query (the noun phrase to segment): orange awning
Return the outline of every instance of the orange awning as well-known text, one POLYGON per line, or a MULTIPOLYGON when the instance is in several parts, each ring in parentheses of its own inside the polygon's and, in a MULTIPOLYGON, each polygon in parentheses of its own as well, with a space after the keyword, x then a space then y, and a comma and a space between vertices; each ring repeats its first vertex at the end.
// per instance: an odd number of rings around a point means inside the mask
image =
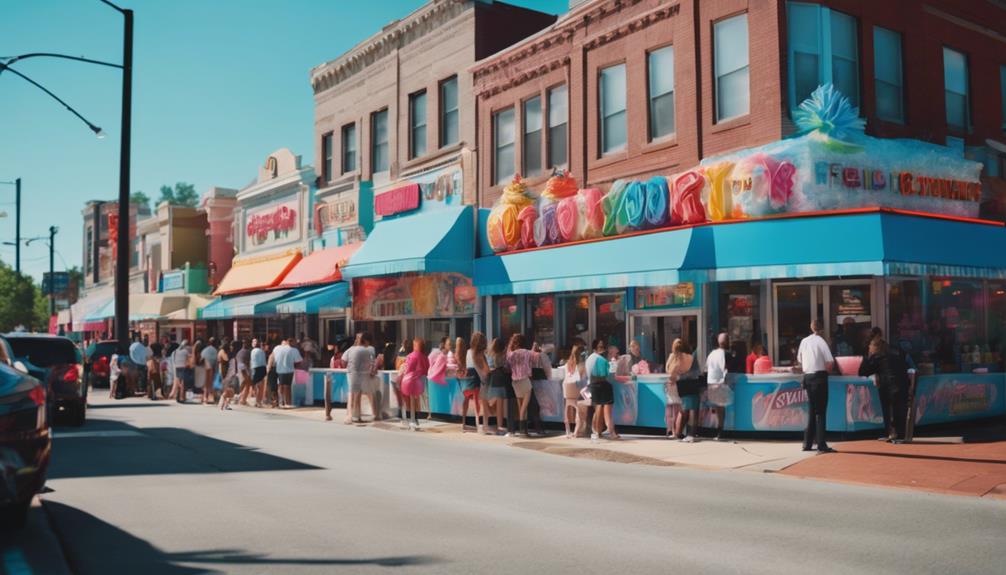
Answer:
POLYGON ((316 251, 301 260, 287 275, 279 287, 290 288, 340 281, 342 279, 341 268, 348 262, 350 258, 360 247, 363 243, 354 243, 346 245, 316 251))
POLYGON ((275 288, 302 258, 300 250, 291 250, 274 254, 237 259, 233 261, 232 266, 218 286, 214 294, 219 295, 240 293, 275 288))

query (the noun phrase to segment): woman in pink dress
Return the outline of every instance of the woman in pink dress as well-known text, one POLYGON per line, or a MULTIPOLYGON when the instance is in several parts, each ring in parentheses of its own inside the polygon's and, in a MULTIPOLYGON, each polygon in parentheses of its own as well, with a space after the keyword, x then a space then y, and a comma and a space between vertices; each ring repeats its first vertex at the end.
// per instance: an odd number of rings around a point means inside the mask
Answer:
POLYGON ((411 411, 411 418, 408 425, 411 430, 419 430, 417 413, 421 396, 425 390, 426 384, 426 377, 430 367, 428 359, 424 352, 424 341, 420 338, 414 338, 413 343, 413 350, 407 357, 403 367, 404 372, 402 376, 401 391, 405 401, 406 410, 411 411))

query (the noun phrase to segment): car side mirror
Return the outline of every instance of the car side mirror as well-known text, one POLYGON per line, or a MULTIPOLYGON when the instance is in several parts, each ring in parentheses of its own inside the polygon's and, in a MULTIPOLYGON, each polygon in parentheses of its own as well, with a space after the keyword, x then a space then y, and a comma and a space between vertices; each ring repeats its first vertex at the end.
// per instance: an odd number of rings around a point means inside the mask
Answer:
POLYGON ((27 368, 22 361, 18 360, 13 363, 12 367, 17 370, 23 373, 27 374, 29 373, 27 368))

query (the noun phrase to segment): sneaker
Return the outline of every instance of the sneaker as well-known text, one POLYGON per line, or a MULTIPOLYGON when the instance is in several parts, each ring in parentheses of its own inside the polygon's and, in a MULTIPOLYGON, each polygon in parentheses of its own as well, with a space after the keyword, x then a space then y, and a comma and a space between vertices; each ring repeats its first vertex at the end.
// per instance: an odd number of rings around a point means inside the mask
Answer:
POLYGON ((594 432, 592 432, 591 435, 591 440, 594 441, 598 441, 600 440, 600 436, 598 433, 594 432))
POLYGON ((727 441, 726 438, 723 437, 722 434, 718 433, 714 438, 714 441, 720 442, 724 442, 727 441))
POLYGON ((510 438, 515 437, 515 434, 511 432, 506 432, 504 435, 504 437, 510 438))
POLYGON ((680 442, 687 443, 695 443, 696 441, 695 437, 690 435, 689 435, 680 440, 682 441, 680 442))

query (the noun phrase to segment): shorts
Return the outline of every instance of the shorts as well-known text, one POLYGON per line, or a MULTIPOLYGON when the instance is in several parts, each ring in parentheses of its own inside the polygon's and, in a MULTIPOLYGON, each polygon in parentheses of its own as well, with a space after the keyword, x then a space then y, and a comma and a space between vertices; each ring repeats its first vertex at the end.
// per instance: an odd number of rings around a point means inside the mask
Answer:
POLYGON ((678 391, 676 383, 670 383, 665 386, 666 405, 670 406, 673 405, 682 405, 682 399, 678 393, 678 391))
POLYGON ((278 382, 279 386, 290 386, 293 384, 294 374, 292 373, 285 373, 281 374, 277 374, 278 382))
POLYGON ((370 374, 365 372, 348 372, 347 377, 349 385, 349 389, 351 393, 368 393, 370 374))
POLYGON ((463 389, 463 397, 466 399, 473 399, 476 401, 480 401, 480 388, 477 387, 473 389, 463 389))
POLYGON ((562 386, 563 390, 563 396, 565 400, 571 400, 575 401, 581 398, 580 393, 579 386, 577 382, 563 382, 562 386))
POLYGON ((610 382, 603 378, 592 378, 589 387, 591 399, 593 405, 613 405, 614 401, 613 387, 610 382))
POLYGON ((698 410, 699 406, 699 395, 686 395, 681 397, 681 402, 682 410, 687 411, 698 410))
POLYGON ((512 384, 514 391, 516 397, 522 399, 526 398, 531 395, 532 387, 530 380, 526 378, 522 379, 513 380, 512 384))
POLYGON ((503 387, 490 386, 486 386, 486 392, 481 394, 481 398, 485 400, 502 400, 507 398, 507 389, 503 387))
POLYGON ((192 368, 182 367, 184 368, 176 368, 176 378, 182 382, 184 389, 189 390, 194 388, 194 369, 192 368))
POLYGON ((265 366, 261 366, 253 369, 252 374, 252 381, 254 384, 258 384, 262 382, 265 378, 267 373, 265 366))

